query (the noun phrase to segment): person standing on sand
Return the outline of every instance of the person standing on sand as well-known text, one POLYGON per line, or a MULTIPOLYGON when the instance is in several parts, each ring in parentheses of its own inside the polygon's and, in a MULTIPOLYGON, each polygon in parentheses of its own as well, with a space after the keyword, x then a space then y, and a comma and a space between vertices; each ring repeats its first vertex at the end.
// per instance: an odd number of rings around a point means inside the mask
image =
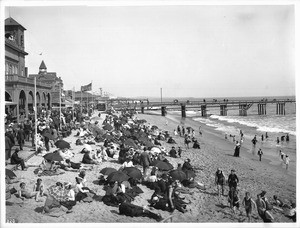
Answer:
POLYGON ((289 134, 287 132, 286 138, 286 142, 290 141, 289 140, 289 134))
POLYGON ((225 177, 222 170, 219 168, 218 168, 215 174, 215 183, 217 186, 218 194, 219 198, 221 194, 220 191, 222 191, 222 195, 224 195, 224 189, 225 181, 225 177))
POLYGON ((237 141, 236 140, 236 145, 234 149, 234 157, 239 157, 240 152, 240 148, 241 146, 239 142, 237 141))
POLYGON ((251 197, 249 192, 246 192, 242 204, 245 208, 247 219, 248 217, 248 222, 252 222, 251 221, 252 208, 256 208, 256 205, 254 201, 251 197))
POLYGON ((179 125, 178 124, 177 131, 178 133, 181 138, 181 129, 179 125))
POLYGON ((189 148, 189 144, 191 141, 190 137, 187 135, 185 135, 184 143, 186 146, 188 150, 189 148))
POLYGON ((257 142, 256 136, 256 134, 252 140, 252 143, 254 147, 255 147, 255 146, 257 142))
POLYGON ((182 134, 184 137, 185 133, 185 128, 186 127, 182 126, 182 134))
POLYGON ((280 149, 279 154, 280 155, 282 162, 284 159, 285 153, 283 153, 280 149))
POLYGON ((181 157, 182 151, 181 147, 178 147, 178 151, 177 152, 179 157, 181 157))
POLYGON ((231 172, 228 177, 228 185, 230 190, 233 186, 234 189, 236 189, 239 182, 239 180, 236 174, 235 175, 235 170, 233 169, 232 168, 231 172))
POLYGON ((257 153, 259 157, 259 161, 261 161, 261 160, 263 153, 261 149, 262 148, 259 148, 258 153, 257 153))
POLYGON ((143 168, 143 175, 146 176, 147 171, 150 165, 151 161, 149 154, 147 151, 146 147, 144 147, 144 151, 140 154, 140 163, 142 164, 143 168))
POLYGON ((285 155, 285 160, 286 170, 287 170, 289 165, 290 159, 288 155, 285 155))

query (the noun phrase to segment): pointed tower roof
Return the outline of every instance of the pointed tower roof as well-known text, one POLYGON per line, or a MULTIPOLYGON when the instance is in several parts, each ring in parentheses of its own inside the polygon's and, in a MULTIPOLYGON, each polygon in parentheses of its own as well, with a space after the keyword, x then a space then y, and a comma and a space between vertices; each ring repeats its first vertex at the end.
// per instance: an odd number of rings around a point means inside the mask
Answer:
POLYGON ((39 68, 40 70, 43 69, 47 70, 47 68, 43 60, 42 60, 41 64, 39 68))
POLYGON ((10 17, 6 19, 5 22, 5 26, 19 26, 20 27, 24 30, 26 30, 26 28, 25 28, 15 20, 12 18, 10 17))

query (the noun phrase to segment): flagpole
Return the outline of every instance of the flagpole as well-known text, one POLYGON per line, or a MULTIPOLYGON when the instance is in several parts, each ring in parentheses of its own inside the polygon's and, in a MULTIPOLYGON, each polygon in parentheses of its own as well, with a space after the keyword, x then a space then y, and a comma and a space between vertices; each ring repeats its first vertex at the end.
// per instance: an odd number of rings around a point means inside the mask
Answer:
POLYGON ((81 89, 81 96, 80 109, 80 113, 82 116, 82 87, 81 89))
POLYGON ((72 107, 73 113, 72 118, 73 116, 72 120, 74 120, 74 115, 75 117, 74 112, 75 98, 75 88, 73 87, 72 95, 73 99, 73 106, 72 107))
POLYGON ((35 108, 35 151, 37 151, 37 104, 36 104, 37 102, 36 97, 37 99, 36 95, 36 91, 37 93, 36 88, 36 77, 34 77, 34 92, 35 108))
POLYGON ((89 114, 89 107, 88 103, 89 93, 87 91, 87 114, 89 114))
POLYGON ((59 94, 59 128, 61 131, 61 84, 59 84, 59 89, 60 87, 59 94))

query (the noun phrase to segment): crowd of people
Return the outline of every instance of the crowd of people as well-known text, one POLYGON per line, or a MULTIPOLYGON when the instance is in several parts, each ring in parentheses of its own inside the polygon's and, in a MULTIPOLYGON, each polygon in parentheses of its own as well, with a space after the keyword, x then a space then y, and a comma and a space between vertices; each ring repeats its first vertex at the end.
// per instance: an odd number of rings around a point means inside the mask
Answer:
MULTIPOLYGON (((188 157, 183 164, 173 168, 167 157, 181 158, 184 151, 180 146, 176 146, 176 142, 169 132, 158 129, 155 125, 151 125, 145 121, 134 118, 134 112, 124 110, 120 113, 108 112, 102 124, 97 121, 93 123, 90 118, 77 116, 80 123, 76 125, 72 118, 60 117, 64 119, 62 126, 57 125, 56 113, 43 113, 37 122, 39 140, 32 139, 32 147, 37 140, 40 154, 48 154, 50 147, 54 147, 58 141, 68 136, 75 131, 77 146, 83 146, 81 163, 72 160, 75 154, 68 148, 57 148, 53 153, 60 157, 59 161, 45 158, 35 171, 38 177, 37 182, 33 187, 33 191, 28 190, 25 183, 21 182, 18 194, 19 198, 24 199, 35 198, 36 201, 45 196, 44 213, 50 214, 59 211, 70 213, 77 202, 93 202, 98 195, 87 185, 90 180, 86 180, 86 171, 104 162, 115 160, 120 164, 119 175, 128 174, 129 178, 118 180, 110 178, 110 174, 101 174, 98 178, 99 187, 103 185, 105 193, 101 200, 106 205, 118 207, 119 213, 128 216, 137 216, 148 217, 160 221, 164 220, 161 215, 141 206, 132 203, 135 197, 144 192, 137 185, 141 184, 155 191, 149 200, 149 207, 171 212, 177 210, 183 213, 187 212, 190 202, 185 201, 184 194, 191 194, 190 189, 195 188, 202 190, 206 189, 205 185, 196 181, 196 171, 188 157), (58 182, 54 185, 44 186, 41 176, 58 175, 65 172, 77 172, 78 176, 73 180, 64 183, 58 182), (127 173, 129 168, 136 168, 138 171, 141 166, 141 177, 132 177, 127 173), (172 144, 170 151, 165 150, 164 143, 172 144), (104 145, 98 146, 93 150, 91 145, 95 145, 101 141, 104 145)), ((271 209, 265 196, 266 192, 264 191, 257 196, 256 202, 252 198, 250 192, 246 192, 241 204, 245 208, 247 219, 251 222, 252 209, 257 208, 258 213, 264 222, 274 221, 270 210, 282 210, 283 206, 294 212, 290 217, 295 218, 295 204, 283 204, 276 195, 271 209)), ((227 179, 219 167, 214 176, 218 197, 225 196, 226 183, 228 187, 228 202, 234 213, 240 209, 239 188, 239 178, 233 168, 227 179)), ((8 152, 6 157, 11 159, 12 164, 20 164, 22 169, 26 170, 25 161, 16 156, 22 148, 22 140, 29 141, 32 137, 32 123, 29 119, 26 123, 17 125, 18 128, 8 127, 6 137, 10 140, 12 130, 13 138, 17 138, 19 147, 12 156, 8 152), (31 125, 31 131, 24 130, 26 124, 31 125)), ((186 146, 185 150, 190 149, 189 143, 193 143, 192 149, 200 149, 200 145, 193 128, 178 125, 172 134, 182 137, 186 146)), ((238 157, 240 146, 237 141, 234 156, 238 157)), ((199 127, 199 137, 203 134, 199 127)))

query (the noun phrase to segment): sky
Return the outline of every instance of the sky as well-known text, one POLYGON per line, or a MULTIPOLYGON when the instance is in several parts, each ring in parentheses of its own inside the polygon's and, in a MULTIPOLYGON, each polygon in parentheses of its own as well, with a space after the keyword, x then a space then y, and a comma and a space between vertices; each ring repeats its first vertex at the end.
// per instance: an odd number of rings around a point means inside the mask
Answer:
POLYGON ((80 90, 80 86, 92 83, 92 92, 99 92, 101 88, 115 96, 130 97, 160 97, 161 87, 163 97, 230 97, 253 96, 288 96, 295 95, 295 14, 293 5, 220 5, 172 6, 71 6, 64 6, 23 7, 5 7, 5 18, 10 16, 25 27, 25 50, 29 53, 25 61, 30 75, 38 73, 41 60, 45 62, 48 72, 56 72, 63 80, 65 89, 80 90))

